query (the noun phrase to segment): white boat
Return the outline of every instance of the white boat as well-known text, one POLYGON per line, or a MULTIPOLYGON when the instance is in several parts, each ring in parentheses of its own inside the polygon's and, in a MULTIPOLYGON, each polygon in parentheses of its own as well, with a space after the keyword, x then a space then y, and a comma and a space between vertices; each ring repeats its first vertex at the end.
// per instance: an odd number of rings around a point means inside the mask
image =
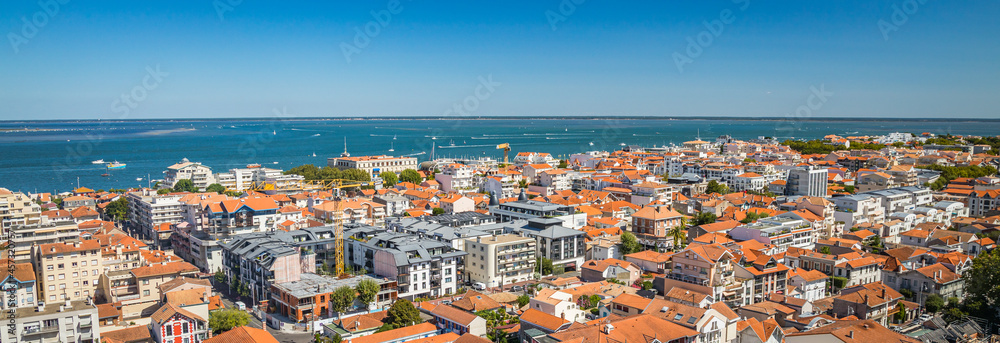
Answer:
POLYGON ((312 155, 312 157, 316 157, 317 155, 316 156, 315 151, 312 155))
POLYGON ((449 144, 450 146, 454 147, 455 145, 454 141, 452 139, 449 144))
POLYGON ((589 142, 589 145, 592 146, 594 145, 594 142, 589 142))
POLYGON ((387 151, 391 152, 394 152, 394 143, 391 142, 391 146, 389 150, 387 151))
POLYGON ((271 133, 274 135, 276 135, 276 130, 275 130, 271 133))
POLYGON ((141 181, 144 179, 140 177, 141 178, 136 178, 136 181, 141 181))
POLYGON ((430 137, 433 139, 431 140, 436 140, 437 139, 435 135, 434 137, 430 137))
POLYGON ((626 146, 626 143, 620 143, 620 146, 626 146))
POLYGON ((279 162, 273 162, 273 164, 279 164, 279 162))
POLYGON ((395 134, 393 137, 393 140, 396 140, 397 138, 397 137, 395 134))
POLYGON ((99 160, 92 161, 92 164, 102 164, 106 163, 103 159, 99 159, 99 160))

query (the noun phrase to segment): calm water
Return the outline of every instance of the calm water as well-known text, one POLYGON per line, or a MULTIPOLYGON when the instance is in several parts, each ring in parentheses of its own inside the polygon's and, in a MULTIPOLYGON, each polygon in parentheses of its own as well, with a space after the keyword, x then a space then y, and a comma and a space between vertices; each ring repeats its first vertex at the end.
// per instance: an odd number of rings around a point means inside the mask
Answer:
POLYGON ((206 164, 217 172, 254 163, 286 169, 303 164, 326 165, 326 157, 335 157, 344 151, 344 137, 347 137, 347 150, 354 156, 377 154, 404 155, 414 154, 423 161, 430 158, 433 145, 436 156, 488 156, 500 159, 503 153, 494 147, 500 143, 510 143, 513 154, 523 151, 538 151, 561 155, 591 150, 610 150, 619 148, 620 143, 648 146, 681 143, 699 135, 707 141, 725 133, 740 139, 770 136, 782 138, 819 138, 828 134, 883 134, 896 131, 986 135, 1000 135, 1000 122, 994 121, 805 121, 792 123, 772 120, 692 119, 663 120, 645 119, 515 119, 501 120, 442 120, 420 119, 370 120, 231 120, 95 122, 0 122, 0 187, 29 192, 67 191, 79 184, 98 189, 146 186, 149 178, 160 179, 166 167, 185 158, 206 164), (90 162, 99 159, 127 163, 126 169, 110 171, 111 177, 102 177, 105 167, 90 162))

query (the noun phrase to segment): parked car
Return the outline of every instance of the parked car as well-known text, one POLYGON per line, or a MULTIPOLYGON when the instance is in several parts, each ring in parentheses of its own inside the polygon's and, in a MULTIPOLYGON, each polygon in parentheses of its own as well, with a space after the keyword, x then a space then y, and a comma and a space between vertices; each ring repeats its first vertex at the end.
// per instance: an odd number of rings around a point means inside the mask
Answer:
POLYGON ((510 291, 513 292, 524 292, 524 287, 519 285, 514 285, 516 286, 511 287, 510 291))
POLYGON ((472 285, 473 289, 477 290, 478 291, 483 291, 486 289, 486 285, 485 284, 480 282, 477 282, 472 285))
POLYGON ((237 308, 242 311, 246 311, 246 307, 244 303, 242 301, 238 301, 234 303, 237 308))

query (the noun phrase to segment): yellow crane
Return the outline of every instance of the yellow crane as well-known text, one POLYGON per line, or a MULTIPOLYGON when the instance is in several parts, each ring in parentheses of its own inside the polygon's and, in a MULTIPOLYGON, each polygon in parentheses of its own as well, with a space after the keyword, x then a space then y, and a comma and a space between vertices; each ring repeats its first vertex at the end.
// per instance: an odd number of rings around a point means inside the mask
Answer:
POLYGON ((496 149, 503 149, 504 153, 504 157, 503 162, 505 164, 509 164, 508 156, 510 151, 510 147, 509 143, 503 143, 498 145, 497 145, 496 149))
MULTIPOLYGON (((329 180, 313 180, 293 181, 277 183, 274 181, 257 181, 253 182, 245 189, 246 191, 271 192, 313 191, 324 190, 336 190, 339 194, 341 190, 348 188, 353 188, 372 185, 373 183, 369 181, 360 181, 341 179, 333 179, 329 180)), ((344 247, 343 228, 344 214, 341 206, 342 196, 336 193, 333 200, 336 217, 334 218, 335 230, 335 271, 338 276, 342 275, 345 269, 344 258, 344 247)))

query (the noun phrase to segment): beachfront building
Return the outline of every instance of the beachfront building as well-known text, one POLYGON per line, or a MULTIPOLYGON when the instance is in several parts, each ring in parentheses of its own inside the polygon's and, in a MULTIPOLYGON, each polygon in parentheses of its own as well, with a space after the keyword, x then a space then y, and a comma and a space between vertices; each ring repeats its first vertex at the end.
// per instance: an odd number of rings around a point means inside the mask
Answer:
POLYGON ((164 179, 160 184, 161 188, 173 188, 177 182, 184 179, 191 180, 195 187, 203 191, 210 185, 215 182, 215 178, 210 167, 203 165, 198 162, 191 162, 185 158, 180 162, 169 166, 164 173, 164 179))
POLYGON ((293 174, 287 175, 283 174, 283 170, 279 169, 262 167, 258 164, 253 164, 243 168, 235 168, 231 169, 227 172, 220 173, 215 176, 216 182, 223 186, 228 190, 232 190, 241 191, 251 189, 252 184, 256 182, 267 182, 274 185, 276 189, 294 188, 293 186, 304 180, 304 176, 293 174))
POLYGON ((418 169, 417 157, 396 157, 384 155, 376 155, 374 156, 365 156, 343 157, 328 158, 327 162, 328 166, 342 170, 351 169, 359 169, 364 171, 373 176, 383 172, 392 172, 399 173, 407 169, 418 169))
POLYGON ((388 232, 381 228, 358 224, 346 224, 344 235, 350 239, 345 239, 345 263, 351 269, 372 271, 376 275, 388 278, 397 282, 398 296, 402 298, 413 299, 421 297, 435 297, 456 292, 464 277, 464 265, 463 261, 468 254, 464 251, 454 249, 451 244, 406 233, 388 232))
POLYGON ((489 287, 497 287, 512 283, 529 280, 532 278, 536 265, 536 239, 510 234, 471 238, 465 240, 464 248, 468 255, 466 259, 466 274, 471 282, 480 282, 489 287))

